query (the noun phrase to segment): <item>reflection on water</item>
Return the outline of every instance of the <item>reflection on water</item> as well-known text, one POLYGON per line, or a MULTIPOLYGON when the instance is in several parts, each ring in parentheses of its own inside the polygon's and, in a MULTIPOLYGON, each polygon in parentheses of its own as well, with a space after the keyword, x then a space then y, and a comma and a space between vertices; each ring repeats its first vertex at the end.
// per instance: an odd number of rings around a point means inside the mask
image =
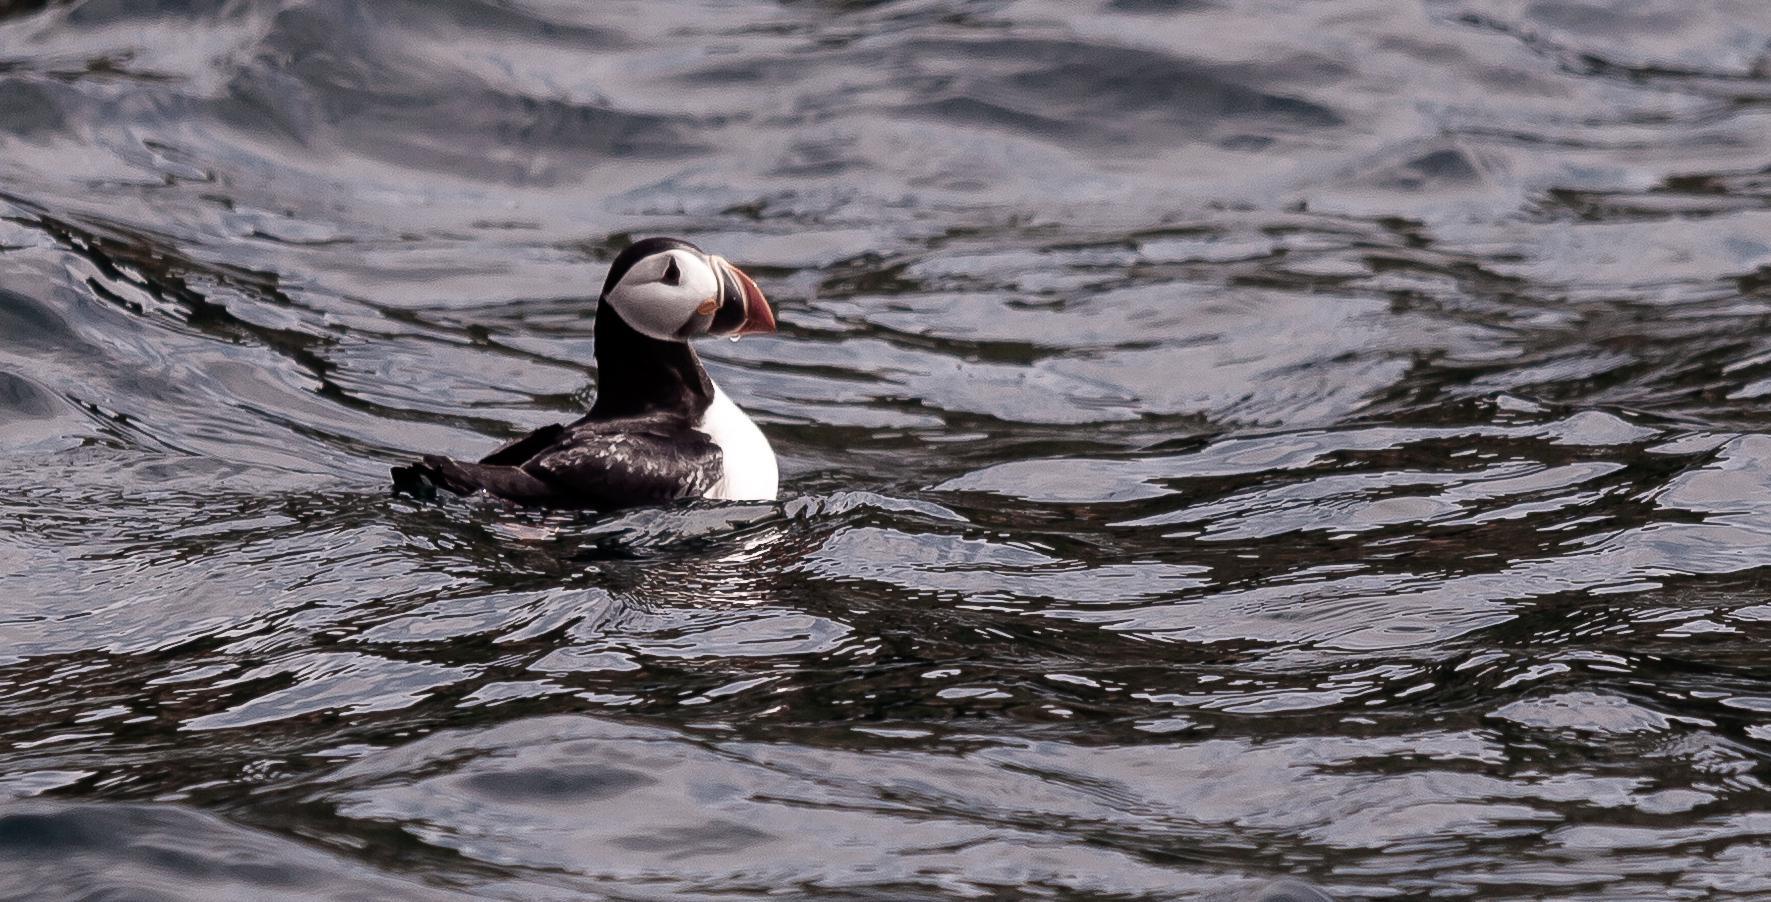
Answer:
POLYGON ((1416 897, 1659 899, 1771 894, 1771 687, 1759 640, 1771 641, 1771 345, 1770 10, 1758 2, 1259 2, 646 4, 72 1, 0 9, 0 598, 1 896, 264 898, 1207 898, 1416 897), (712 373, 772 434, 788 491, 779 504, 683 507, 594 520, 389 497, 387 464, 423 450, 465 454, 584 406, 600 265, 633 234, 682 234, 757 273, 780 308, 781 335, 707 347, 712 373))

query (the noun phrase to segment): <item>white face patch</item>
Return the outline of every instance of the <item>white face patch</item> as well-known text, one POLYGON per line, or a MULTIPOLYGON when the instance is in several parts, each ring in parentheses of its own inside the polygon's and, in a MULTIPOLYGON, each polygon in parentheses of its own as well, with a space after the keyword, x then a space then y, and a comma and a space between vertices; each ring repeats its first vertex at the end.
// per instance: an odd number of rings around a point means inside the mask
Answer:
POLYGON ((621 280, 605 297, 606 302, 614 304, 622 319, 641 333, 662 340, 680 340, 676 335, 709 300, 718 297, 719 288, 717 276, 707 262, 699 255, 685 249, 670 249, 649 256, 639 261, 623 275, 621 280))

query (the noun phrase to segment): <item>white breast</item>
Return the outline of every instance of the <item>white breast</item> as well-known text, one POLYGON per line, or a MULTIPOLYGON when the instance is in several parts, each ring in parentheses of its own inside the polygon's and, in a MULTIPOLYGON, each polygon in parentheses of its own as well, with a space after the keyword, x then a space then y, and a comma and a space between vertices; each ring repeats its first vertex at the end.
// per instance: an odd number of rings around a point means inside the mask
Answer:
POLYGON ((724 473, 721 479, 704 494, 706 498, 724 500, 774 500, 777 494, 778 478, 776 458, 766 438, 758 427, 715 384, 713 400, 696 428, 707 435, 722 449, 724 473))

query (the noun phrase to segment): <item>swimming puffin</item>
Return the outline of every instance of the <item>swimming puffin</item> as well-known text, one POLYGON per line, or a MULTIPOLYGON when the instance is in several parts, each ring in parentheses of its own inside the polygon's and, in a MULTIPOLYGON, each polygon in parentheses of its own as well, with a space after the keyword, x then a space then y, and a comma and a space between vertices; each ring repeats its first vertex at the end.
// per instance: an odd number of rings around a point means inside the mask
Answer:
POLYGON ((613 260, 602 290, 595 320, 596 398, 588 414, 569 424, 547 425, 507 444, 473 464, 428 454, 419 463, 392 468, 396 491, 422 491, 425 482, 465 496, 479 491, 524 506, 605 511, 688 499, 773 500, 777 491, 777 461, 763 432, 712 382, 688 340, 703 336, 737 336, 775 331, 775 319, 767 300, 754 281, 737 267, 678 238, 654 237, 634 242, 613 260))

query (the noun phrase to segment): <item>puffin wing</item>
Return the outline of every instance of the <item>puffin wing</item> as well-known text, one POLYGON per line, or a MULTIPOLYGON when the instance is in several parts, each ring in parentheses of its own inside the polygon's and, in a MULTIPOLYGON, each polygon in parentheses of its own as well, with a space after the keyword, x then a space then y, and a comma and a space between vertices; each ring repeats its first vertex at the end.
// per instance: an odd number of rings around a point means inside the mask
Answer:
POLYGON ((719 446, 704 434, 683 425, 664 422, 641 424, 628 419, 581 424, 565 430, 556 442, 521 466, 520 470, 551 486, 560 500, 553 506, 607 509, 654 504, 703 495, 717 483, 723 472, 723 458, 719 446))
POLYGON ((566 427, 556 423, 541 427, 500 447, 481 459, 478 463, 488 465, 517 466, 527 461, 556 442, 565 431, 566 427))
POLYGON ((588 508, 604 510, 664 503, 703 495, 719 481, 724 470, 721 448, 707 436, 679 422, 664 419, 630 418, 544 427, 501 448, 475 464, 437 455, 425 455, 420 463, 394 468, 395 490, 423 494, 425 482, 464 496, 480 491, 519 504, 559 508, 588 508))
POLYGON ((393 469, 396 490, 424 496, 430 494, 423 487, 426 482, 458 494, 466 495, 481 491, 500 498, 527 505, 562 506, 553 487, 520 467, 457 461, 441 455, 425 455, 420 463, 393 469))
POLYGON ((551 423, 509 442, 484 457, 476 464, 459 461, 440 455, 423 455, 422 462, 391 468, 395 491, 425 497, 433 495, 437 486, 459 494, 468 494, 482 490, 497 496, 524 503, 537 503, 548 494, 548 487, 518 467, 557 441, 568 427, 551 423))

